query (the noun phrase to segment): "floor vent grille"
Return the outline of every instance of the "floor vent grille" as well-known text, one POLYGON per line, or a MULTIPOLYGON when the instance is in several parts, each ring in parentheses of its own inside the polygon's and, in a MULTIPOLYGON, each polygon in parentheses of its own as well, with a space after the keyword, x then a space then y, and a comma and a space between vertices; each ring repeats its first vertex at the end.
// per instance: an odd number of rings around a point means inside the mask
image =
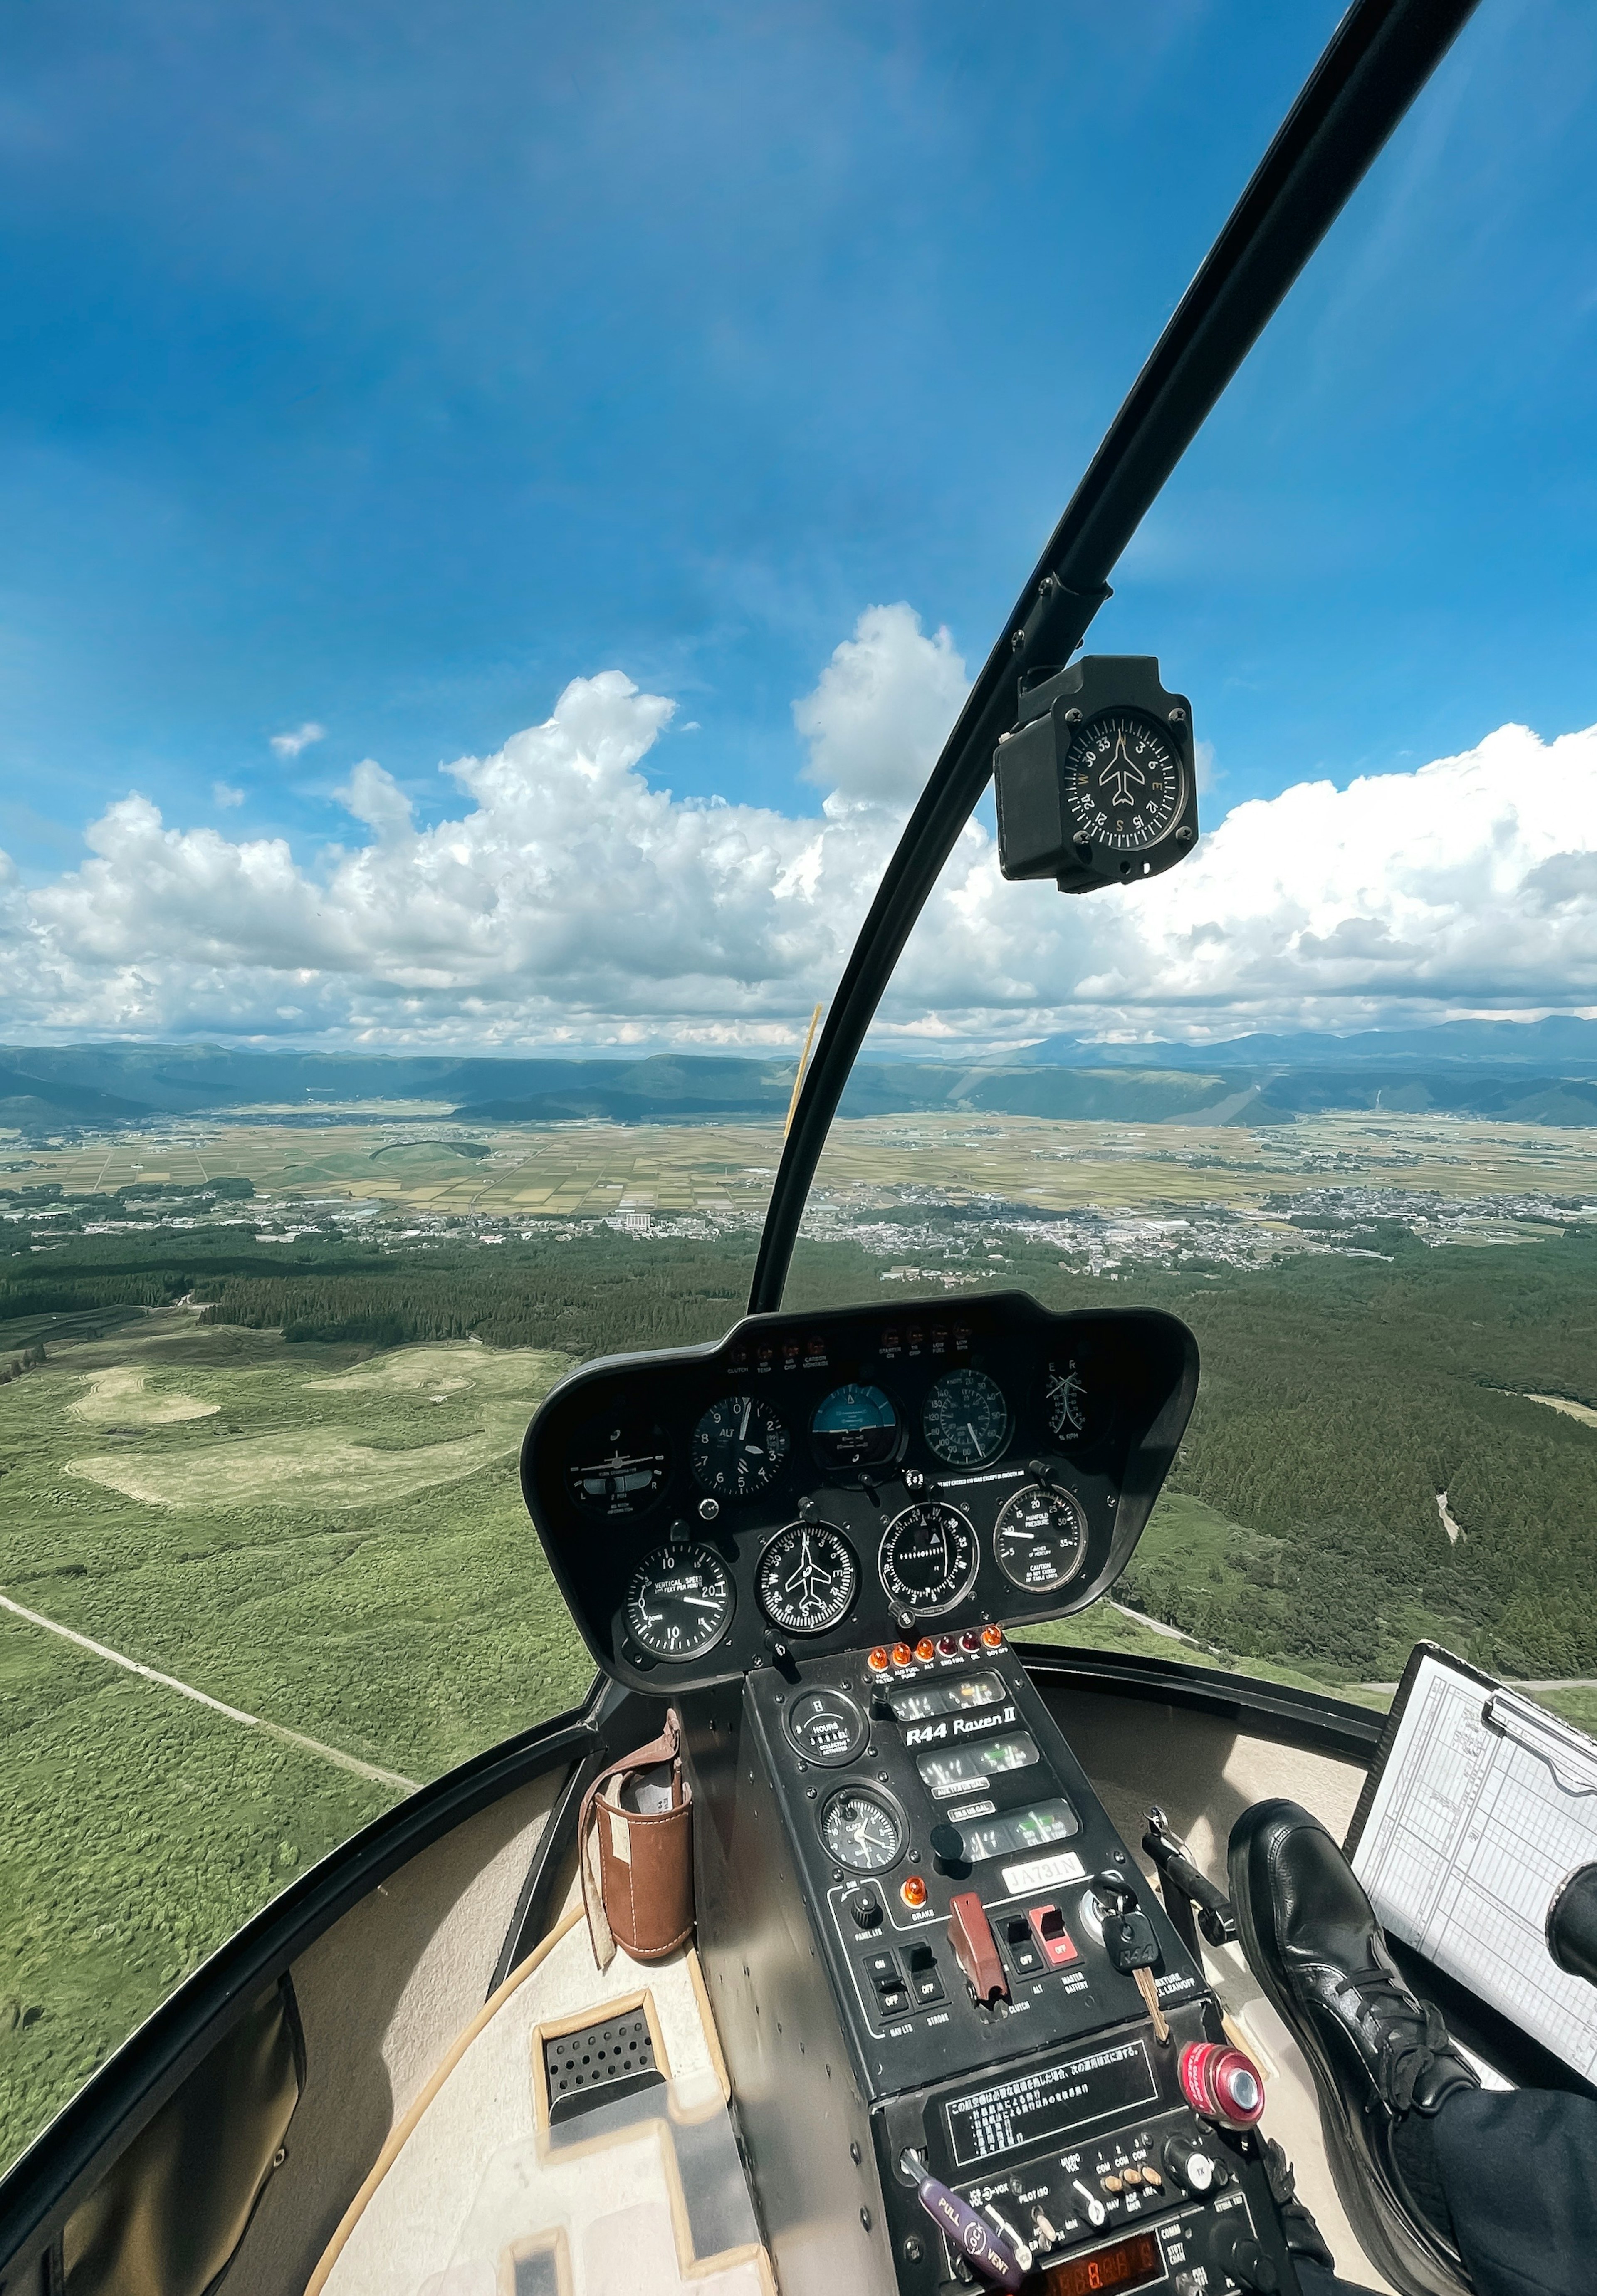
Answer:
POLYGON ((589 2024, 577 2031, 544 2039, 543 2047, 552 2128, 596 2106, 664 2082, 656 2063, 652 2038, 645 2013, 640 2009, 589 2024))

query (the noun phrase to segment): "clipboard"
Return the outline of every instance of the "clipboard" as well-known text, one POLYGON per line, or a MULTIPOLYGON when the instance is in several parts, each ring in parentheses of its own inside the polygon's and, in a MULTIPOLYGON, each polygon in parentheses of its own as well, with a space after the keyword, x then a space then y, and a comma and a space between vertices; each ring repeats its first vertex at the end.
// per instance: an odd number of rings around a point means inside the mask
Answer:
POLYGON ((1360 1795, 1344 1849, 1388 1934, 1519 2029, 1588 2084, 1597 2079, 1597 1989, 1558 1969, 1547 1949, 1544 1927, 1548 1905, 1568 1873, 1597 1858, 1597 1742, 1517 1691, 1432 1643, 1420 1643, 1411 1653, 1374 1761, 1360 1795))

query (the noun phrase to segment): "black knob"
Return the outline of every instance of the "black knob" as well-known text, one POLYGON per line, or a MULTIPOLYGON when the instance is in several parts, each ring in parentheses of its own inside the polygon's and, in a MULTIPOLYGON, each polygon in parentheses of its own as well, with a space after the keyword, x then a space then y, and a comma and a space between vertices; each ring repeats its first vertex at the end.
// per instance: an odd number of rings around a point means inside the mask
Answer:
POLYGON ((874 1928, 881 1922, 882 1909, 877 1898, 869 1890, 862 1890, 851 1897, 847 1903, 847 1910, 856 1925, 864 1929, 874 1928))
POLYGON ((949 1824, 942 1823, 931 1827, 929 1838, 936 1868, 940 1874, 967 1871, 964 1840, 959 1829, 949 1824))
POLYGON ((1200 2195, 1206 2194, 1223 2180, 1223 2173, 1214 2155, 1199 2139, 1176 2134, 1167 2140, 1163 2149, 1163 2164, 1167 2176, 1183 2190, 1200 2195))

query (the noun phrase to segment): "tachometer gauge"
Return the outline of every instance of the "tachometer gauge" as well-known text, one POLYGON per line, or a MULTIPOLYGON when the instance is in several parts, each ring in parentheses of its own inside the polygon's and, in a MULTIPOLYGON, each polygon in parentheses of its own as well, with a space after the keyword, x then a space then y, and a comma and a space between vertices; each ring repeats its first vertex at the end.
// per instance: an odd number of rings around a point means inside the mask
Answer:
POLYGON ((846 1472, 887 1465, 897 1456, 903 1430, 896 1406, 880 1387, 850 1382, 835 1389, 820 1404, 811 1423, 811 1434, 817 1455, 829 1470, 846 1472))
POLYGON ((852 1607, 858 1587, 858 1566, 853 1550, 839 1532, 829 1525, 799 1521, 782 1530, 768 1545, 759 1561, 756 1584, 760 1604, 770 1622, 789 1633, 806 1636, 825 1633, 839 1624, 852 1607))
POLYGON ((1094 1392, 1077 1357, 1072 1357, 1048 1362, 1044 1388, 1044 1414, 1051 1434, 1062 1447, 1081 1448, 1088 1443, 1097 1431, 1098 1414, 1094 1392))
POLYGON ((747 1394, 733 1394, 714 1405, 700 1418, 693 1433, 691 1456, 694 1477, 703 1490, 718 1497, 745 1498, 756 1495, 773 1482, 788 1456, 791 1443, 786 1426, 766 1402, 747 1394))
POLYGON ((627 1588, 624 1607, 625 1624, 633 1641, 644 1652, 659 1660, 684 1661, 703 1654, 721 1638, 732 1620, 734 1604, 733 1587, 725 1564, 714 1550, 701 1544, 672 1544, 654 1550, 636 1570, 627 1588))
POLYGON ((931 1616, 953 1608, 970 1591, 979 1563, 979 1543, 970 1521, 957 1509, 943 1501, 923 1501, 909 1507, 894 1519, 882 1538, 879 1560, 880 1578, 891 1602, 913 1616, 931 1616))
POLYGON ((1003 1393, 995 1382, 979 1371, 964 1367, 946 1374, 931 1389, 922 1411, 922 1431, 929 1447, 940 1461, 958 1466, 975 1466, 994 1458, 1003 1449, 1009 1431, 1009 1412, 1003 1393))
POLYGON ((1140 852, 1160 841, 1176 821, 1186 801, 1184 769, 1167 731, 1151 716, 1133 708, 1113 708, 1091 718, 1076 731, 1067 753, 1062 780, 1069 824, 1093 844, 1118 852, 1140 852))
POLYGON ((1077 1571, 1085 1551, 1085 1522, 1076 1499, 1060 1491, 1029 1484, 1010 1497, 998 1513, 994 1536, 995 1558, 1004 1575, 1022 1593, 1045 1595, 1061 1589, 1077 1571))
POLYGON ((905 1822, 887 1799, 871 1789, 845 1787, 831 1797, 822 1812, 819 1830, 827 1850, 837 1865, 859 1872, 881 1872, 894 1864, 902 1853, 905 1838, 905 1822))
POLYGON ((637 1513, 660 1492, 667 1479, 670 1457, 661 1428, 645 1420, 618 1414, 592 1420, 574 1439, 568 1456, 567 1478, 571 1495, 588 1511, 602 1515, 618 1516, 637 1513))

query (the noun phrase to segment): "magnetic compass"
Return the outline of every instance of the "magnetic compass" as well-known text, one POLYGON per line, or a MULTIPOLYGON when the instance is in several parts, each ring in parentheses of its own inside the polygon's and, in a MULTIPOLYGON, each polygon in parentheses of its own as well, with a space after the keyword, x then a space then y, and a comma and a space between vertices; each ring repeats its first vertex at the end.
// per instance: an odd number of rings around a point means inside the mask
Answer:
POLYGON ((1118 853, 1142 853, 1164 838, 1180 816, 1187 797, 1184 769, 1167 729, 1140 709, 1121 708, 1104 710, 1076 728, 1064 761, 1063 792, 1070 825, 1096 846, 1118 853))

